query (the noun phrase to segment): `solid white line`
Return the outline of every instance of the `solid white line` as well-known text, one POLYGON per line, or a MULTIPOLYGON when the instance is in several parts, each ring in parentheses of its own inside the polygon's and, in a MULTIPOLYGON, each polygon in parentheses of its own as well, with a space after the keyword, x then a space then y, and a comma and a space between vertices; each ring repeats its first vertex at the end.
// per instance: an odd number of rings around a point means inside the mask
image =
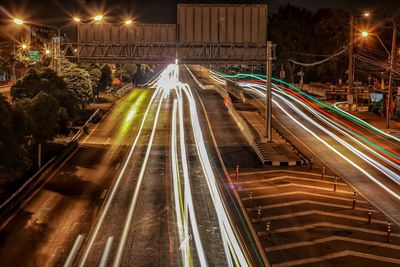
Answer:
POLYGON ((74 261, 80 247, 83 241, 83 239, 84 235, 80 234, 76 239, 72 248, 70 252, 66 261, 63 266, 66 267, 71 267, 74 261))
POLYGON ((99 267, 105 267, 107 264, 108 259, 112 245, 114 238, 115 237, 111 236, 109 237, 108 237, 104 251, 100 262, 99 267))
POLYGON ((113 264, 114 267, 119 267, 121 264, 123 254, 128 235, 131 224, 139 195, 145 172, 148 160, 151 150, 156 130, 159 116, 165 93, 164 90, 161 96, 159 104, 157 109, 156 116, 154 120, 153 128, 151 134, 146 153, 135 189, 131 202, 127 217, 125 222, 123 231, 120 240, 116 255, 113 264))

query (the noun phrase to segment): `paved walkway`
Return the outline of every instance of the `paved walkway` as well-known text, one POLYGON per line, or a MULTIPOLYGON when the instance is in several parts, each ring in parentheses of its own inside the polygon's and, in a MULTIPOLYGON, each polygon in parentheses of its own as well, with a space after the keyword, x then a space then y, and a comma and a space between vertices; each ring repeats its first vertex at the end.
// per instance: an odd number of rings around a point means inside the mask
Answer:
POLYGON ((400 227, 391 223, 391 229, 390 242, 388 241, 387 232, 389 220, 381 213, 356 193, 355 204, 353 209, 354 190, 348 184, 331 176, 324 175, 323 180, 321 174, 292 171, 264 171, 241 172, 237 181, 235 179, 235 185, 242 202, 245 207, 272 266, 399 266, 400 238, 400 227), (271 225, 269 237, 267 231, 267 224, 271 225), (371 212, 371 224, 369 224, 369 212, 371 212))

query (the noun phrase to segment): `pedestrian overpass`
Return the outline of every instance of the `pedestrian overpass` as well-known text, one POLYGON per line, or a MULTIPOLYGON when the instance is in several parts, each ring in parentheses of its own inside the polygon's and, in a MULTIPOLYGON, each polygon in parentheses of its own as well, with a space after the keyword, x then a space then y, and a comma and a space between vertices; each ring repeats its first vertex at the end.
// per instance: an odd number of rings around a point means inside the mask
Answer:
POLYGON ((96 62, 107 63, 139 63, 160 64, 171 63, 178 59, 180 63, 193 64, 265 64, 266 59, 267 39, 267 5, 226 5, 178 4, 177 24, 142 24, 120 25, 105 23, 87 23, 78 25, 76 42, 60 42, 60 56, 75 61, 92 63, 96 62))

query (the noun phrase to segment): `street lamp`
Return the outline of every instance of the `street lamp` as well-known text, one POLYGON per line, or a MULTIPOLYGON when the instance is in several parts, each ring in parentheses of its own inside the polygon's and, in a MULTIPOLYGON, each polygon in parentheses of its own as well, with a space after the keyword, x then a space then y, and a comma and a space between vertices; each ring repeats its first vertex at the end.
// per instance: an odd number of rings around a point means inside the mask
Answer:
POLYGON ((78 17, 74 17, 73 20, 78 23, 82 20, 78 17))
POLYGON ((14 24, 19 25, 23 25, 24 23, 24 21, 22 19, 18 18, 14 18, 13 20, 14 24))
POLYGON ((367 11, 368 12, 364 12, 363 15, 363 16, 367 18, 371 16, 371 13, 367 11))
POLYGON ((377 38, 381 44, 383 48, 384 48, 388 55, 388 57, 389 61, 391 56, 389 51, 390 50, 388 50, 379 36, 375 34, 370 33, 366 31, 362 31, 361 34, 362 37, 365 38, 370 37, 368 36, 373 36, 377 38))
POLYGON ((127 25, 128 25, 132 24, 132 20, 130 19, 126 20, 125 20, 124 24, 127 25))
POLYGON ((99 14, 95 16, 94 19, 97 23, 98 22, 102 21, 103 17, 103 15, 99 14))
POLYGON ((371 35, 375 36, 378 39, 388 55, 389 65, 389 81, 388 96, 387 109, 386 124, 387 128, 390 128, 391 113, 390 110, 392 103, 393 78, 393 68, 395 60, 396 54, 396 47, 397 29, 397 25, 393 18, 392 20, 393 27, 392 44, 392 50, 390 53, 389 51, 384 44, 378 35, 372 34, 367 33, 369 32, 363 32, 361 35, 364 37, 369 37, 367 36, 371 35))

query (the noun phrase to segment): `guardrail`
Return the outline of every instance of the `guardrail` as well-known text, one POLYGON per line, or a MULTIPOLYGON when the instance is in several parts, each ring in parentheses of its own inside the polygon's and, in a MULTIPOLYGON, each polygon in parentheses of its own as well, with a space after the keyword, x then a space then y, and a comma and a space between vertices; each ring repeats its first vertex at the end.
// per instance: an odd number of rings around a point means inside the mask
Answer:
POLYGON ((234 96, 243 103, 247 102, 246 101, 246 100, 243 89, 241 88, 237 88, 237 83, 229 81, 226 82, 226 87, 225 87, 228 92, 234 96))
POLYGON ((73 137, 72 140, 73 141, 77 140, 82 134, 85 130, 86 127, 87 129, 87 125, 99 114, 100 110, 100 108, 97 108, 96 110, 91 116, 85 123, 78 131, 73 137))
POLYGON ((130 84, 127 84, 119 89, 115 94, 116 96, 121 97, 127 93, 132 87, 133 86, 132 83, 128 83, 130 84))
MULTIPOLYGON (((265 163, 269 160, 265 154, 259 138, 258 136, 252 129, 249 125, 243 118, 236 110, 233 106, 231 102, 227 102, 226 106, 230 115, 231 115, 235 122, 238 127, 255 152, 262 163, 263 164, 267 164, 265 163)), ((229 98, 229 94, 224 88, 220 86, 216 86, 216 90, 224 99, 229 98)), ((201 88, 205 87, 197 79, 186 65, 187 69, 194 80, 199 87, 201 88)))
POLYGON ((46 183, 46 177, 52 172, 55 167, 66 159, 79 144, 75 141, 70 142, 66 149, 59 155, 55 157, 50 160, 39 170, 30 178, 16 191, 0 205, 0 231, 7 224, 7 220, 12 217, 14 211, 29 194, 41 186, 46 183))
POLYGON ((44 174, 53 168, 53 166, 65 159, 71 152, 75 148, 79 145, 77 141, 85 130, 86 126, 100 113, 100 108, 98 108, 78 131, 73 137, 71 141, 61 154, 52 158, 40 169, 32 176, 28 180, 0 205, 0 216, 3 216, 12 210, 16 205, 16 201, 13 201, 18 197, 24 198, 27 195, 43 182, 44 178, 44 174))

